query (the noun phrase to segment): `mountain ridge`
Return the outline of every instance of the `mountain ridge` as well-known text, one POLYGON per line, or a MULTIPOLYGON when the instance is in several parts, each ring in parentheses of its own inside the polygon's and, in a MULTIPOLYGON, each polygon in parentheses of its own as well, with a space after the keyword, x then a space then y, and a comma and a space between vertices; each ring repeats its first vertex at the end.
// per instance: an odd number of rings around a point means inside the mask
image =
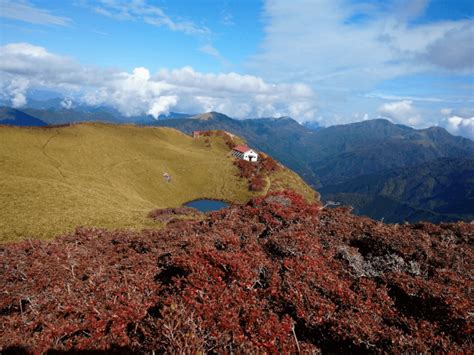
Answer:
POLYGON ((2 106, 0 109, 0 125, 7 125, 27 127, 38 127, 47 126, 48 124, 44 121, 26 113, 20 110, 8 107, 2 106))
MULTIPOLYGON (((379 210, 370 208, 368 215, 374 218, 380 218, 378 212, 383 205, 377 195, 355 197, 354 193, 344 182, 373 174, 379 174, 396 169, 412 168, 440 158, 458 159, 464 157, 474 156, 474 142, 466 138, 451 135, 444 128, 434 127, 423 129, 416 129, 403 125, 395 124, 384 118, 322 128, 316 130, 308 128, 289 117, 237 120, 218 112, 210 112, 193 116, 171 112, 168 117, 161 117, 156 120, 147 116, 139 124, 145 126, 171 127, 188 134, 195 130, 223 130, 244 138, 252 146, 271 155, 296 172, 315 189, 322 190, 324 200, 327 189, 325 187, 334 185, 347 186, 347 191, 338 191, 342 202, 351 201, 373 199, 371 204, 379 206, 379 210), (340 195, 344 193, 351 195, 340 195)), ((394 206, 400 203, 411 211, 411 204, 406 201, 394 199, 387 203, 387 214, 392 214, 390 206, 394 206)), ((436 212, 427 210, 421 214, 429 220, 437 222, 436 212)), ((331 194, 326 197, 332 200, 335 195, 331 194)), ((413 206, 415 212, 421 206, 413 206)), ((362 210, 356 205, 356 211, 362 210)), ((384 196, 385 202, 390 197, 384 196)), ((465 181, 469 186, 471 181, 465 181)), ((450 213, 448 219, 452 220, 450 213)))
MULTIPOLYGON (((474 142, 466 138, 451 135, 444 128, 434 127, 418 130, 407 126, 395 124, 386 119, 369 120, 350 124, 327 127, 311 131, 292 119, 281 120, 261 119, 234 120, 226 116, 225 120, 194 121, 183 118, 178 120, 158 120, 151 125, 173 127, 185 132, 203 129, 222 129, 246 138, 250 144, 274 156, 299 174, 316 189, 322 193, 322 198, 326 199, 326 191, 325 186, 339 184, 372 174, 379 174, 396 169, 401 174, 405 168, 410 168, 414 171, 416 167, 441 158, 453 159, 474 156, 474 142)), ((394 217, 394 211, 403 211, 402 205, 409 211, 408 215, 419 217, 409 219, 413 221, 424 219, 438 222, 442 220, 435 211, 426 210, 420 206, 413 206, 407 201, 392 199, 385 195, 384 199, 387 203, 387 213, 392 216, 388 220, 402 222, 407 215, 401 212, 398 219, 394 217)), ((378 212, 383 211, 383 205, 381 197, 371 196, 358 196, 372 199, 372 203, 367 205, 377 205, 378 207, 363 212, 374 218, 381 218, 378 212)), ((446 220, 464 219, 467 217, 446 212, 446 220)), ((345 190, 337 193, 353 193, 349 187, 345 190)), ((464 183, 471 187, 472 182, 465 179, 464 183)), ((333 194, 328 194, 327 199, 335 199, 333 194)), ((348 202, 345 197, 338 202, 348 202)), ((444 196, 449 196, 449 190, 444 196)))

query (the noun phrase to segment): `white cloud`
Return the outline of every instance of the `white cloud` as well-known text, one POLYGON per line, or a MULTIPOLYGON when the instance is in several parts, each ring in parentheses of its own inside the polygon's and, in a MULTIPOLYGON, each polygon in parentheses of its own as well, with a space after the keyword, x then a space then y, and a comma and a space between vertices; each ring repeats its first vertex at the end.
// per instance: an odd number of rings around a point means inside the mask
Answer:
POLYGON ((154 116, 152 117, 157 117, 161 114, 165 114, 165 115, 169 114, 171 108, 175 106, 178 102, 178 98, 175 94, 170 96, 162 96, 158 97, 158 99, 153 102, 150 109, 148 110, 147 114, 154 116))
POLYGON ((215 47, 210 44, 202 45, 199 49, 200 51, 213 57, 218 61, 225 67, 229 67, 230 66, 230 62, 222 56, 220 52, 215 47))
POLYGON ((443 108, 440 112, 444 117, 439 123, 439 125, 445 128, 450 132, 455 135, 459 135, 467 137, 474 140, 474 108, 460 108, 456 109, 450 108, 443 108))
POLYGON ((472 35, 474 20, 468 17, 457 20, 440 20, 430 21, 421 17, 430 4, 428 0, 359 1, 348 0, 265 0, 262 13, 264 36, 256 54, 249 58, 246 66, 264 79, 288 82, 303 82, 313 87, 318 96, 318 114, 315 118, 321 125, 328 125, 353 122, 361 119, 353 117, 355 112, 367 112, 370 117, 376 117, 378 110, 394 121, 421 128, 437 123, 440 117, 438 111, 443 102, 458 106, 472 102, 472 92, 467 84, 470 80, 474 53, 472 35), (383 95, 376 92, 383 89, 383 95), (427 82, 440 86, 435 87, 427 82))
POLYGON ((396 102, 386 103, 380 106, 378 112, 382 117, 387 118, 396 123, 417 127, 423 124, 423 121, 421 117, 416 108, 412 106, 412 101, 406 100, 396 102))
POLYGON ((386 100, 408 100, 418 102, 443 103, 457 103, 474 102, 474 98, 457 98, 441 97, 419 96, 410 96, 390 95, 375 92, 363 95, 368 98, 376 98, 386 100))
POLYGON ((455 135, 461 135, 469 138, 474 140, 474 117, 465 118, 457 116, 448 117, 440 123, 449 131, 455 135))
POLYGON ((193 35, 209 35, 210 31, 207 27, 198 25, 191 21, 173 19, 165 13, 163 9, 157 6, 148 4, 146 0, 137 0, 133 1, 119 0, 98 0, 100 1, 90 3, 90 6, 98 13, 102 15, 125 21, 141 21, 151 25, 159 27, 163 26, 168 28, 173 31, 178 31, 193 35))
POLYGON ((36 7, 25 0, 17 0, 13 1, 9 0, 0 0, 0 17, 2 17, 17 20, 34 24, 67 26, 72 22, 70 18, 54 15, 50 11, 36 7))
POLYGON ((355 121, 357 122, 361 121, 365 121, 369 120, 369 114, 367 113, 360 113, 358 112, 353 115, 354 122, 355 121))
POLYGON ((465 70, 465 62, 469 55, 473 58, 472 42, 468 43, 474 20, 444 21, 421 24, 413 24, 408 21, 421 13, 426 6, 426 1, 398 1, 374 3, 369 6, 342 0, 321 0, 317 1, 301 0, 290 1, 282 0, 267 0, 264 5, 265 35, 260 51, 250 61, 249 66, 266 77, 277 77, 283 80, 303 80, 317 84, 318 88, 333 89, 343 88, 356 91, 372 89, 379 82, 402 75, 427 71, 435 67, 453 70, 465 70), (444 57, 432 58, 430 53, 448 51, 444 57), (459 38, 456 42, 450 44, 450 37, 459 38))
POLYGON ((221 11, 221 23, 226 26, 234 26, 235 24, 232 13, 231 13, 227 10, 225 9, 221 11))
POLYGON ((6 88, 9 93, 10 93, 12 105, 14 108, 20 107, 26 104, 26 96, 25 94, 28 87, 28 80, 24 78, 19 77, 11 80, 8 84, 6 88))
POLYGON ((60 105, 65 109, 71 109, 73 106, 73 101, 69 98, 65 98, 61 101, 60 105))
POLYGON ((454 28, 444 33, 443 36, 429 44, 426 49, 425 53, 422 54, 422 58, 433 64, 450 70, 465 71, 471 74, 474 70, 474 22, 469 22, 462 26, 463 27, 454 28))
POLYGON ((97 13, 121 21, 140 21, 153 26, 160 27, 165 27, 172 31, 180 32, 198 37, 201 40, 208 42, 208 44, 202 45, 198 50, 213 57, 221 63, 223 67, 230 67, 230 62, 211 44, 212 38, 212 31, 206 26, 197 24, 192 21, 179 18, 173 18, 166 13, 162 8, 155 5, 149 4, 147 0, 137 0, 133 1, 121 0, 101 0, 97 1, 89 1, 85 3, 97 13))
POLYGON ((51 53, 44 48, 25 43, 17 43, 0 47, 0 92, 2 97, 8 98, 17 106, 24 105, 28 88, 48 88, 65 93, 76 100, 93 105, 108 104, 118 109, 122 114, 130 116, 148 113, 156 117, 162 113, 167 113, 171 110, 189 112, 219 111, 237 118, 290 115, 297 119, 304 120, 313 117, 316 111, 314 92, 306 85, 298 83, 292 84, 271 84, 259 77, 234 73, 200 73, 189 67, 171 70, 164 69, 152 76, 148 69, 142 67, 136 68, 130 73, 121 71, 85 66, 72 59, 51 53))
POLYGON ((443 116, 447 116, 451 114, 453 111, 453 109, 451 108, 444 108, 440 110, 440 112, 443 116))

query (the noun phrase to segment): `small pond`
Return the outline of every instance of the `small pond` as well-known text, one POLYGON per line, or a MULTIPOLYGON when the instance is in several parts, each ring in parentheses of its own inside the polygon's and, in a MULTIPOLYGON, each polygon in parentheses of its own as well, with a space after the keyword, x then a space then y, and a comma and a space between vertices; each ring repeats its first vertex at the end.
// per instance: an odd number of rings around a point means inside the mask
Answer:
POLYGON ((184 204, 184 206, 191 207, 196 209, 202 212, 216 211, 229 206, 229 204, 225 202, 221 201, 205 199, 198 199, 200 200, 195 200, 184 204))

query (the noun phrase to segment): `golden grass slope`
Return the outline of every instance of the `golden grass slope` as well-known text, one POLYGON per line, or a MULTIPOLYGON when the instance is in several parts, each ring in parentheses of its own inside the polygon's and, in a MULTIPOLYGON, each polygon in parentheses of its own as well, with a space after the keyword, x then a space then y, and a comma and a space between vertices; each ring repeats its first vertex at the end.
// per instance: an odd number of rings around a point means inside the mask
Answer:
MULTIPOLYGON (((47 238, 72 230, 78 226, 87 226, 140 229, 160 225, 145 216, 154 208, 176 207, 188 201, 200 198, 223 199, 238 203, 243 202, 256 195, 248 191, 246 182, 237 177, 237 169, 232 163, 228 148, 220 137, 209 137, 210 148, 201 140, 196 140, 171 128, 160 128, 110 125, 95 123, 89 123, 48 129, 9 127, 0 127, 0 242, 13 241, 26 237, 47 238), (170 173, 172 179, 169 184, 163 177, 164 172, 170 173)), ((295 173, 285 170, 269 179, 275 182, 273 188, 291 187, 311 199, 315 198, 314 193, 295 173)))

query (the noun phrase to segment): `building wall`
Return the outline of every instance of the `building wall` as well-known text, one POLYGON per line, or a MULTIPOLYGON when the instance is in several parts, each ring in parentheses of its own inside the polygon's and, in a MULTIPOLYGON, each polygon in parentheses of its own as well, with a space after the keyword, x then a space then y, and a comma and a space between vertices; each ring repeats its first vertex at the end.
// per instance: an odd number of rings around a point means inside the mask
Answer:
POLYGON ((240 159, 247 160, 245 161, 250 161, 250 156, 254 157, 253 158, 252 161, 255 162, 258 160, 258 154, 252 151, 250 152, 243 153, 236 151, 232 151, 232 155, 240 159))
POLYGON ((254 153, 245 153, 243 157, 244 160, 250 161, 250 158, 252 158, 252 162, 256 162, 258 159, 258 155, 254 153))

